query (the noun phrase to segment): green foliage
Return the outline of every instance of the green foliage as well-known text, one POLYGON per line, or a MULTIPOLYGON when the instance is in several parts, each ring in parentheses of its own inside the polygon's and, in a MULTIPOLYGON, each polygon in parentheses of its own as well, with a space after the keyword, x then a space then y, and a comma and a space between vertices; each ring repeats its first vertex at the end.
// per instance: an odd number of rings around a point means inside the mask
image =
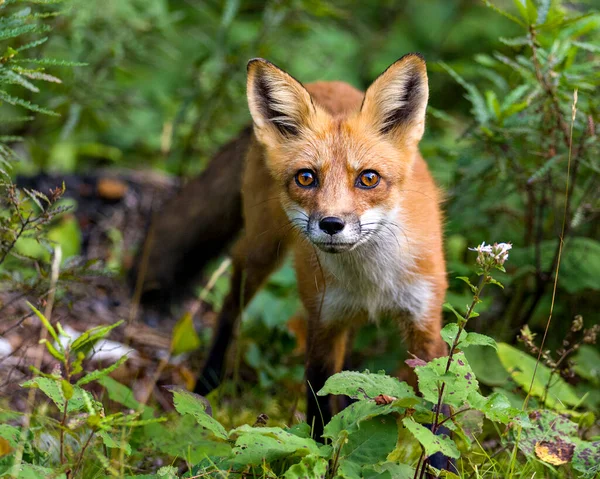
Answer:
MULTIPOLYGON (((102 8, 90 1, 0 1, 0 288, 46 295, 58 244, 63 257, 61 274, 76 276, 67 259, 80 253, 81 233, 62 196, 65 188, 41 193, 13 185, 14 172, 81 170, 100 165, 152 167, 183 175, 201 170, 212 153, 249 121, 244 93, 246 60, 257 55, 269 58, 305 80, 343 79, 363 89, 383 68, 407 51, 422 51, 428 60, 431 94, 427 135, 421 145, 425 158, 447 193, 449 270, 460 276, 451 283, 447 308, 456 320, 441 331, 453 354, 415 367, 421 395, 390 375, 346 371, 330 378, 319 394, 346 395, 357 400, 325 425, 326 446, 314 441, 305 422, 289 428, 240 425, 239 414, 251 415, 243 397, 244 411, 236 411, 227 395, 216 397, 214 418, 206 401, 184 390, 173 390, 174 412, 160 414, 157 408, 139 403, 131 390, 108 376, 127 360, 126 356, 99 370, 86 370, 88 354, 115 326, 93 328, 72 341, 36 309, 31 309, 49 333, 44 347, 61 366, 48 375, 39 371, 22 386, 37 389, 46 402, 37 400, 28 429, 13 417, 0 427, 0 476, 12 471, 19 477, 94 478, 103 477, 176 478, 187 466, 187 477, 415 478, 425 473, 428 456, 438 451, 457 458, 462 477, 515 477, 501 450, 490 451, 486 445, 500 443, 522 452, 513 459, 523 477, 566 476, 594 477, 600 462, 594 414, 600 410, 598 352, 589 344, 565 352, 565 361, 551 365, 543 350, 542 360, 479 333, 485 331, 508 342, 526 322, 536 331, 545 323, 558 261, 560 223, 564 214, 566 227, 550 342, 560 347, 574 311, 592 319, 599 309, 600 247, 597 236, 599 152, 597 143, 600 17, 580 4, 556 1, 484 2, 489 8, 458 0, 391 2, 194 2, 107 0, 102 8), (471 281, 467 245, 498 237, 512 242, 511 259, 502 281, 506 287, 480 299, 481 287, 471 281), (453 437, 432 434, 431 428, 451 428, 453 437), (443 403, 451 415, 433 413, 443 403), (456 93, 465 90, 467 103, 456 93), (566 459, 555 452, 566 449, 566 459)), ((304 374, 300 359, 292 357, 296 344, 285 323, 300 307, 292 267, 288 262, 246 308, 239 357, 244 363, 244 379, 256 379, 270 404, 279 400, 270 394, 297 386, 304 374)), ((392 371, 399 357, 396 335, 372 330, 358 337, 352 360, 359 363, 369 356, 392 371)), ((171 355, 195 350, 199 343, 190 317, 184 315, 174 331, 171 355)), ((228 279, 226 274, 204 300, 219 310, 228 279)), ((486 285, 499 283, 486 271, 488 256, 478 264, 486 285)), ((277 413, 288 421, 291 414, 282 408, 277 413)))
POLYGON ((537 363, 536 359, 505 343, 498 344, 498 355, 503 365, 510 374, 515 382, 526 391, 530 391, 530 394, 539 398, 544 399, 547 406, 559 410, 564 410, 571 406, 580 405, 581 399, 576 393, 573 388, 560 377, 552 377, 550 369, 541 363, 537 363))

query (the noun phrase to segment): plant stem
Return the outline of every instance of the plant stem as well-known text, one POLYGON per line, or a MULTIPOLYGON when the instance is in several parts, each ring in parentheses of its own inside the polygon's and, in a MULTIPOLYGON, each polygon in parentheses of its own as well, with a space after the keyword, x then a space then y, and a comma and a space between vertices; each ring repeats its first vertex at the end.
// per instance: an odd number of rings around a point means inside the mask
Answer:
MULTIPOLYGON (((445 375, 449 370, 462 333, 468 321, 471 317, 475 307, 480 301, 480 295, 489 278, 488 270, 484 270, 483 274, 480 276, 478 285, 471 304, 468 309, 463 321, 459 325, 457 334, 450 349, 445 371, 445 375)), ((439 420, 441 410, 444 396, 446 383, 442 382, 439 390, 438 399, 435 410, 435 415, 431 430, 435 434, 442 423, 451 417, 453 417, 455 414, 446 418, 440 423, 439 420)), ((420 477, 423 477, 424 471, 426 470, 428 462, 428 458, 424 458, 423 464, 420 477)), ((423 451, 422 456, 425 455, 423 451)))
POLYGON ((85 452, 91 441, 91 440, 95 434, 95 431, 92 431, 89 436, 80 452, 77 462, 73 470, 73 477, 75 478, 78 471, 82 463, 85 452))

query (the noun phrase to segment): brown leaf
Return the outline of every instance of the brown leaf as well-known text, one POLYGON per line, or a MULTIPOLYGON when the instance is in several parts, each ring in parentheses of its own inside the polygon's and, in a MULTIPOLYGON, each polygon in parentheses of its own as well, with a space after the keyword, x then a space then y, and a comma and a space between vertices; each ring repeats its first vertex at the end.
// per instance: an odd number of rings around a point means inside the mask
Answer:
POLYGON ((396 397, 381 394, 377 396, 373 398, 373 399, 377 405, 386 405, 391 403, 397 399, 396 397))
POLYGON ((540 441, 535 444, 535 453, 539 459, 552 465, 559 465, 567 463, 572 459, 575 447, 574 444, 566 442, 559 438, 554 441, 540 441))
POLYGON ((9 441, 4 438, 0 437, 0 457, 2 457, 12 452, 12 448, 9 442, 9 441))
POLYGON ((414 368, 420 366, 424 366, 428 363, 427 362, 415 356, 411 359, 409 359, 405 360, 405 362, 409 367, 414 368))

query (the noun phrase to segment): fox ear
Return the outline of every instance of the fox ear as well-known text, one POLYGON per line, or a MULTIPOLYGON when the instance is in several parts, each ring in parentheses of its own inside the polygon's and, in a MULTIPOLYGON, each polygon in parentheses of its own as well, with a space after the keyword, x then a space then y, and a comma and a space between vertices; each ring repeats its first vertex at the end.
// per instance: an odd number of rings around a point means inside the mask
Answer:
POLYGON ((418 143, 424 134, 425 113, 428 97, 428 83, 425 60, 418 54, 411 53, 404 56, 393 64, 375 80, 366 92, 361 110, 361 114, 382 134, 399 136, 410 142, 418 143))
POLYGON ((256 135, 264 141, 281 139, 281 137, 293 137, 298 135, 304 127, 308 125, 315 109, 310 96, 306 89, 290 75, 264 59, 259 58, 250 60, 248 64, 247 93, 249 108, 254 122, 256 135))

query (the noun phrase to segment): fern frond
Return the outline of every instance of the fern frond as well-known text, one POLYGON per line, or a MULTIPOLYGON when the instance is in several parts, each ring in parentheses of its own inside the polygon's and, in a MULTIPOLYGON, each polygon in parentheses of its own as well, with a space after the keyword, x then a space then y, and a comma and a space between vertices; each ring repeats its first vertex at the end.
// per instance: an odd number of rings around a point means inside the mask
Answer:
POLYGON ((52 116, 60 116, 59 114, 53 111, 32 103, 26 100, 16 97, 9 95, 6 91, 0 90, 0 101, 5 101, 10 104, 20 106, 34 112, 40 113, 52 116))

